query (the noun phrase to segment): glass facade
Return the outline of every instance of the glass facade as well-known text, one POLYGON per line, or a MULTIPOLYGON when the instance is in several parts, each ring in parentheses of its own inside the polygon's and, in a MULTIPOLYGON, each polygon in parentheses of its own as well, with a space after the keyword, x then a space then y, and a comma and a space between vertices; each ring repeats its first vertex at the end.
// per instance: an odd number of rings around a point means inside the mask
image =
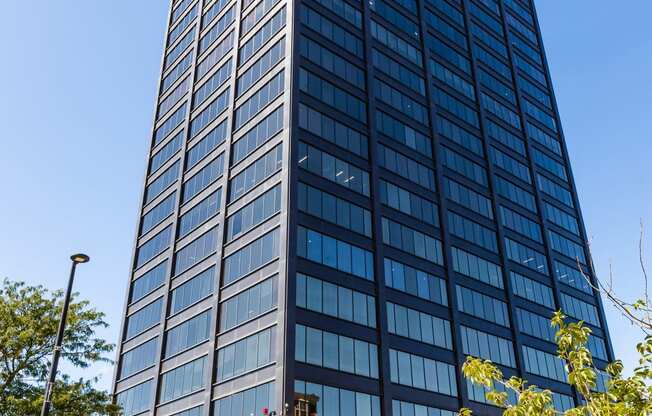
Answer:
POLYGON ((593 332, 589 346, 600 368, 613 357, 602 305, 586 280, 592 278, 587 240, 533 2, 529 0, 222 0, 172 0, 151 145, 114 382, 114 396, 128 415, 261 415, 264 409, 298 415, 413 416, 451 416, 462 406, 472 407, 475 414, 494 414, 481 389, 467 385, 459 370, 467 354, 493 360, 508 375, 519 375, 553 392, 558 409, 567 409, 576 400, 555 353, 554 337, 547 320, 560 307, 573 319, 587 321, 593 332))

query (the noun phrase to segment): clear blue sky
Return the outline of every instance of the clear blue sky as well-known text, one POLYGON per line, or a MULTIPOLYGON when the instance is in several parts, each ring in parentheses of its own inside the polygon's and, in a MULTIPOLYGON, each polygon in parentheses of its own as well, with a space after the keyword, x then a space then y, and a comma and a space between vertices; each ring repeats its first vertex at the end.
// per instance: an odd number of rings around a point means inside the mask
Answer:
MULTIPOLYGON (((54 288, 65 286, 69 264, 68 257, 73 251, 84 250, 93 260, 79 270, 75 288, 107 315, 111 328, 101 335, 113 341, 117 340, 144 170, 160 61, 167 2, 163 0, 58 0, 7 0, 3 2, 3 23, 0 27, 3 58, 0 68, 0 124, 3 128, 0 151, 0 188, 4 196, 0 206, 0 275, 54 288)), ((606 273, 612 260, 618 288, 625 297, 637 296, 641 276, 636 265, 639 218, 648 222, 648 232, 652 235, 652 124, 652 35, 649 30, 652 1, 631 0, 622 8, 607 0, 537 0, 542 29, 584 215, 593 246, 593 253, 599 272, 606 273)), ((632 365, 634 343, 641 337, 618 316, 608 309, 610 329, 617 354, 632 365)), ((96 367, 92 372, 105 375, 101 387, 110 385, 110 370, 96 367)), ((646 240, 652 253, 652 237, 646 240)))

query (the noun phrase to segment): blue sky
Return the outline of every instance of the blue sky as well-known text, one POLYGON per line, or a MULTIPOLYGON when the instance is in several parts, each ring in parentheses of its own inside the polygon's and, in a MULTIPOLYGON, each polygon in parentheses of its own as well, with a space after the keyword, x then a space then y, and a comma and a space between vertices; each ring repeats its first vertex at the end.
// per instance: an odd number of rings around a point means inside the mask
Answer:
MULTIPOLYGON (((81 249, 91 255, 92 261, 79 269, 75 289, 106 313, 111 328, 101 334, 109 340, 117 340, 134 235, 159 69, 167 1, 91 0, 7 0, 3 2, 3 23, 0 27, 3 57, 0 79, 4 80, 0 93, 0 145, 0 187, 4 195, 0 210, 0 275, 58 289, 66 284, 70 254, 81 249)), ((652 183, 649 166, 652 160, 652 36, 648 30, 652 3, 645 0, 629 0, 624 8, 605 0, 537 0, 543 35, 584 215, 598 271, 604 275, 612 262, 617 288, 628 299, 640 293, 641 276, 637 264, 639 218, 648 223, 648 233, 652 234, 652 183)), ((609 324, 616 353, 631 366, 635 358, 633 346, 641 336, 608 307, 609 324)), ((91 373, 103 374, 102 388, 110 386, 110 369, 97 367, 91 373)), ((652 251, 652 238, 647 237, 648 248, 652 251)))

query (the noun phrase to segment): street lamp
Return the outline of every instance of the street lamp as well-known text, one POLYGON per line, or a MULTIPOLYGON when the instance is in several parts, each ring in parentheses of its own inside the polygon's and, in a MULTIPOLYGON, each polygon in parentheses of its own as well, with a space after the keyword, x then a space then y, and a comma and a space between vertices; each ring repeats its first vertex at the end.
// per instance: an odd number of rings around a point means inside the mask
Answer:
POLYGON ((51 397, 56 377, 58 363, 62 347, 65 326, 72 290, 75 272, 77 264, 87 263, 90 259, 87 255, 79 253, 71 256, 70 258, 72 262, 66 294, 64 299, 64 303, 60 319, 57 336, 54 348, 52 363, 49 374, 48 381, 45 387, 45 393, 41 416, 48 416, 51 404, 51 397))

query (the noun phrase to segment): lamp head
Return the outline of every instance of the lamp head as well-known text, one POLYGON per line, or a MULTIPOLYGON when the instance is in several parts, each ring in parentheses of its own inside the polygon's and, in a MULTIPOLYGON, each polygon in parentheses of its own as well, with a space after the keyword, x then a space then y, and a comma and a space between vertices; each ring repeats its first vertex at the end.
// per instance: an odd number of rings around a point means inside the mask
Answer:
POLYGON ((89 256, 86 255, 81 253, 76 253, 78 254, 74 254, 70 257, 73 262, 81 264, 82 263, 86 263, 90 260, 89 256))

